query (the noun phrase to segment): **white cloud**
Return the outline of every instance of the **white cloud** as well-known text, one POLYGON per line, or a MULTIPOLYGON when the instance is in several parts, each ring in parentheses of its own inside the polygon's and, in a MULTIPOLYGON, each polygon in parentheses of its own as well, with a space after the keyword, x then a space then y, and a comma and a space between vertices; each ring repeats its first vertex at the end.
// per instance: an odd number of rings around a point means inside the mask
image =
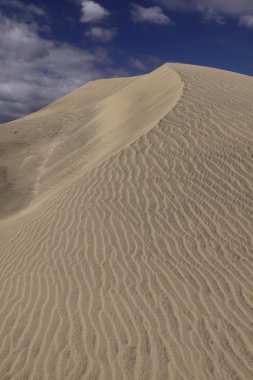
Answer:
POLYGON ((2 122, 14 119, 36 110, 42 107, 88 81, 107 75, 107 71, 111 70, 111 62, 105 49, 98 49, 95 51, 84 50, 65 43, 60 43, 43 38, 38 33, 38 29, 35 23, 30 24, 12 19, 0 15, 0 121, 2 122))
POLYGON ((44 9, 40 7, 33 4, 31 4, 27 6, 27 9, 32 13, 35 15, 40 16, 46 16, 46 13, 44 9))
POLYGON ((92 26, 85 34, 85 36, 89 37, 97 41, 104 42, 109 42, 113 40, 117 33, 117 29, 113 28, 108 28, 97 26, 92 26))
MULTIPOLYGON (((203 14, 204 19, 209 20, 214 20, 221 24, 225 24, 224 16, 240 18, 241 17, 249 16, 253 15, 253 0, 154 0, 158 3, 166 7, 170 10, 176 11, 195 12, 199 12, 203 14)), ((247 23, 245 24, 240 24, 248 27, 247 23)))
POLYGON ((32 3, 25 3, 19 0, 1 0, 0 7, 11 9, 12 8, 23 13, 23 17, 28 15, 28 14, 42 17, 46 17, 47 15, 46 11, 43 8, 36 5, 32 3))
POLYGON ((150 23, 164 25, 170 24, 172 23, 171 19, 167 16, 159 6, 155 6, 147 8, 143 7, 140 5, 136 4, 132 4, 131 9, 132 20, 136 23, 150 23))
POLYGON ((250 29, 253 29, 253 15, 243 15, 245 16, 241 16, 239 20, 239 24, 240 26, 244 26, 250 29))
POLYGON ((221 25, 225 25, 226 23, 225 17, 223 15, 215 13, 212 9, 207 9, 202 12, 202 21, 205 22, 215 21, 217 24, 221 25))
POLYGON ((110 15, 110 13, 108 10, 92 0, 85 0, 84 2, 83 0, 81 4, 82 8, 82 13, 81 22, 87 23, 90 22, 96 22, 100 21, 104 19, 110 15))
POLYGON ((253 10, 253 0, 156 0, 156 2, 162 4, 168 8, 172 10, 191 11, 200 11, 211 10, 215 13, 220 13, 230 15, 238 16, 245 14, 250 14, 253 10))

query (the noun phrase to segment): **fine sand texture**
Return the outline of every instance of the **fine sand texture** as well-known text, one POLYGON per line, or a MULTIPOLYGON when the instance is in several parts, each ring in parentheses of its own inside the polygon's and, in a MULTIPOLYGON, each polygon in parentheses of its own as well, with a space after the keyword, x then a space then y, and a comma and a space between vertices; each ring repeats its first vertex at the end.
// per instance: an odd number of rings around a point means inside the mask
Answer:
POLYGON ((138 77, 94 81, 80 88, 45 108, 19 120, 0 125, 0 380, 253 380, 253 78, 220 70, 180 64, 167 64, 149 74, 138 77))

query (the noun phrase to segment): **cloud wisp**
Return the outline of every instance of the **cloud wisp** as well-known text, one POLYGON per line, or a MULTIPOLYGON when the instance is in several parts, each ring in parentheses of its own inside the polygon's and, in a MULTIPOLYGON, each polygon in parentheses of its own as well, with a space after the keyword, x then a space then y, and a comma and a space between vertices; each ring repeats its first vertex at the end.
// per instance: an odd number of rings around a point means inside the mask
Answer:
POLYGON ((165 25, 172 24, 172 22, 170 18, 164 13, 161 7, 157 6, 148 7, 148 8, 142 6, 138 4, 132 4, 131 7, 131 15, 133 22, 138 23, 148 23, 161 25, 165 25))
POLYGON ((88 37, 89 37, 95 41, 102 42, 111 42, 117 34, 117 29, 108 27, 109 28, 98 26, 94 26, 85 32, 85 36, 88 37))
POLYGON ((92 0, 84 0, 86 1, 82 1, 81 5, 82 9, 82 15, 80 21, 86 23, 94 23, 103 20, 109 16, 110 16, 110 12, 105 8, 98 3, 92 0))
POLYGON ((154 0, 159 4, 164 6, 168 9, 173 11, 186 12, 198 12, 202 14, 204 20, 213 20, 220 24, 225 24, 225 17, 229 17, 238 18, 240 26, 252 27, 251 18, 253 15, 253 0, 154 0))
POLYGON ((242 26, 246 27, 253 30, 253 14, 251 15, 245 15, 240 17, 239 21, 239 25, 242 26))

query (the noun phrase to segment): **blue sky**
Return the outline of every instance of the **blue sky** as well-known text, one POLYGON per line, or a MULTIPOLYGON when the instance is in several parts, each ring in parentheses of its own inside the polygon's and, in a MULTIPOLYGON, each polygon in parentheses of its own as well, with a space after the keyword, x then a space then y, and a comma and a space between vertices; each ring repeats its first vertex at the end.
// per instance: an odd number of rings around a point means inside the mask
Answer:
POLYGON ((90 80, 106 77, 123 76, 143 74, 166 62, 179 62, 216 67, 253 76, 253 0, 141 0, 137 1, 103 0, 30 0, 0 0, 0 121, 3 122, 15 119, 40 108, 90 80))

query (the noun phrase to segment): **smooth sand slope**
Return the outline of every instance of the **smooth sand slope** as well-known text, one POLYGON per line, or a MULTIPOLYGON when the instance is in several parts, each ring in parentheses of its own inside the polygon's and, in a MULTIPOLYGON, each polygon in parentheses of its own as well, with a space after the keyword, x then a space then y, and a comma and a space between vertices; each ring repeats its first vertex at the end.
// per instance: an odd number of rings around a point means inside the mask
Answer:
POLYGON ((170 64, 142 77, 94 81, 84 86, 42 110, 20 120, 0 125, 0 380, 34 380, 122 379, 151 380, 253 380, 253 134, 253 78, 214 69, 178 64, 170 64))

